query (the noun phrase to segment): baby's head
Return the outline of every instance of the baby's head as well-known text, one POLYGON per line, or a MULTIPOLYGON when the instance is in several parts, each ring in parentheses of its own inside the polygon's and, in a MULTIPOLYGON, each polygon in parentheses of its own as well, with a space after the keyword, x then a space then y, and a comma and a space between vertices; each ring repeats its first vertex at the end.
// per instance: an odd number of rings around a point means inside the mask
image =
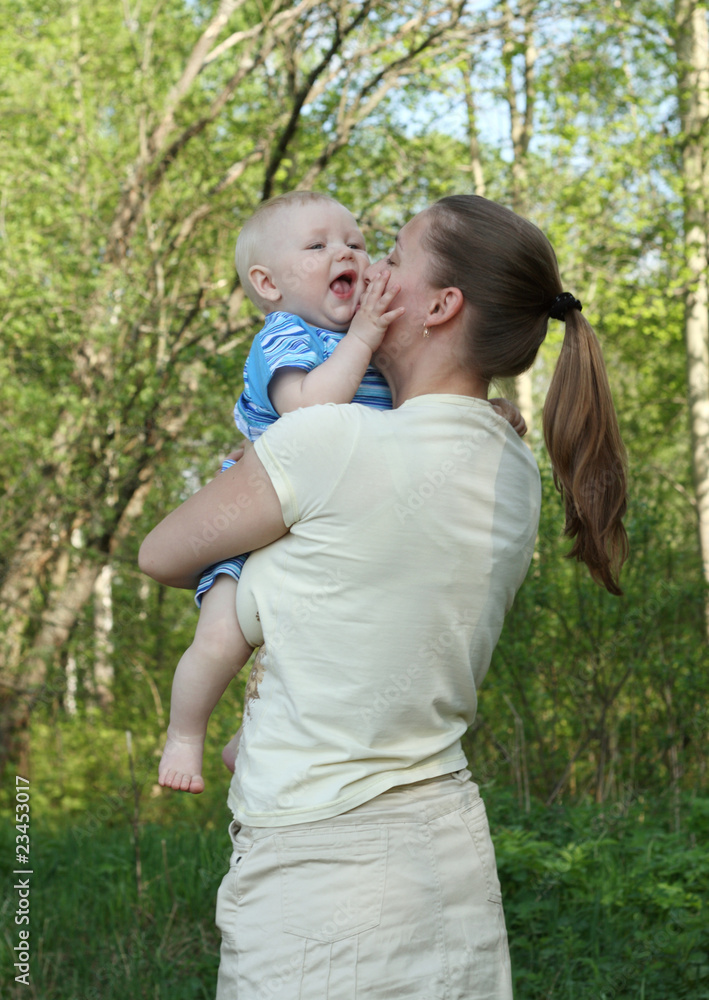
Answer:
POLYGON ((326 195, 307 191, 296 191, 276 197, 262 204, 245 224, 237 240, 235 255, 236 268, 246 295, 266 314, 279 311, 294 313, 311 325, 339 332, 347 329, 356 311, 364 286, 363 276, 369 262, 363 236, 352 214, 336 200, 326 195))

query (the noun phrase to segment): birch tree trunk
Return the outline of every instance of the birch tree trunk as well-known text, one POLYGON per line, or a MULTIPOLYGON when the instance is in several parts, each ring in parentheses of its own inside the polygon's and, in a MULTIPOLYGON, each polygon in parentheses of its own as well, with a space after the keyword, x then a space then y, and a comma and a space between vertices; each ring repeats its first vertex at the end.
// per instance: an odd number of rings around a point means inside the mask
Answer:
POLYGON ((473 89, 471 77, 473 68, 471 59, 471 64, 469 68, 464 66, 463 71, 463 82, 466 110, 470 166, 473 183, 473 188, 476 195, 486 197, 486 188, 482 163, 480 146, 478 135, 475 95, 473 89))
MULTIPOLYGON (((686 264, 689 274, 685 303, 685 338, 687 359, 688 398, 692 445, 693 472, 697 504, 699 540, 705 581, 709 586, 709 265, 707 231, 709 220, 709 195, 705 182, 709 174, 709 35, 706 3, 698 0, 675 0, 675 22, 679 101, 682 129, 683 184, 686 264)), ((705 604, 706 630, 709 638, 709 597, 705 604)))
POLYGON ((114 671, 112 659, 114 650, 112 634, 113 630, 113 606, 112 591, 113 569, 109 561, 102 568, 97 577, 94 589, 94 673, 93 680, 94 694, 101 708, 106 708, 113 702, 113 689, 114 671))
MULTIPOLYGON (((505 72, 505 93, 510 115, 510 134, 513 152, 512 170, 512 206, 515 212, 523 216, 528 215, 528 172, 527 155, 534 127, 535 81, 534 72, 537 54, 533 36, 533 19, 534 3, 529 0, 520 0, 515 11, 510 0, 506 0, 503 9, 503 60, 505 72), (521 95, 517 84, 513 59, 521 44, 524 60, 521 95), (513 23, 516 17, 522 22, 519 35, 513 23)), ((516 400, 531 433, 535 414, 532 386, 532 369, 519 375, 515 383, 516 400)))

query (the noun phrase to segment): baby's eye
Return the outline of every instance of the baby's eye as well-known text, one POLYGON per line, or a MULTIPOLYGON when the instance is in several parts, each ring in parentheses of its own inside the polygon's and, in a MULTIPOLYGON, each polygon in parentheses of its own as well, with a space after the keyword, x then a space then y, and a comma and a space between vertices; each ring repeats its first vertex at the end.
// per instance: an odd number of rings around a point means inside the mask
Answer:
POLYGON ((323 249, 325 246, 325 244, 321 242, 317 242, 312 244, 307 248, 312 249, 323 249))
POLYGON ((349 246, 352 249, 364 252, 366 252, 366 248, 364 245, 357 243, 350 243, 349 246))

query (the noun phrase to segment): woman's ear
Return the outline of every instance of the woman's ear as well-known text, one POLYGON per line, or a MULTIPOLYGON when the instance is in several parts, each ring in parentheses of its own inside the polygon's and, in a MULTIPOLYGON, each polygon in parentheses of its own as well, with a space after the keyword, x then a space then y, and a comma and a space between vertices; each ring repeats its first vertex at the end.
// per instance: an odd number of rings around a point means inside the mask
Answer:
POLYGON ((271 270, 267 266, 255 264, 251 266, 248 272, 248 276, 251 283, 258 296, 265 301, 274 303, 279 301, 282 297, 282 293, 275 284, 271 270))
POLYGON ((461 310, 465 303, 463 293, 456 287, 449 287, 437 291, 431 304, 426 324, 429 327, 443 324, 454 318, 461 310))

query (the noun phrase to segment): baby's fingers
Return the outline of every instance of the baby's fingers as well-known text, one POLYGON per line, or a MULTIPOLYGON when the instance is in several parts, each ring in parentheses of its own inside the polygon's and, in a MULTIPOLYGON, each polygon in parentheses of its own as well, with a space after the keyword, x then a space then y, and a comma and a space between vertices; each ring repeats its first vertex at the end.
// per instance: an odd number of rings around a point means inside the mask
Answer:
POLYGON ((388 326, 405 313, 405 308, 402 306, 381 314, 380 320, 388 326))
POLYGON ((393 300, 400 290, 400 286, 397 284, 386 285, 390 276, 386 272, 383 277, 378 275, 370 284, 367 288, 363 296, 361 305, 366 305, 371 309, 379 312, 386 311, 393 300))
POLYGON ((390 284, 381 292, 380 301, 386 305, 387 305, 394 299, 401 289, 401 286, 397 284, 390 284))
POLYGON ((364 295, 375 298, 385 294, 390 276, 389 271, 381 271, 367 284, 364 295))

